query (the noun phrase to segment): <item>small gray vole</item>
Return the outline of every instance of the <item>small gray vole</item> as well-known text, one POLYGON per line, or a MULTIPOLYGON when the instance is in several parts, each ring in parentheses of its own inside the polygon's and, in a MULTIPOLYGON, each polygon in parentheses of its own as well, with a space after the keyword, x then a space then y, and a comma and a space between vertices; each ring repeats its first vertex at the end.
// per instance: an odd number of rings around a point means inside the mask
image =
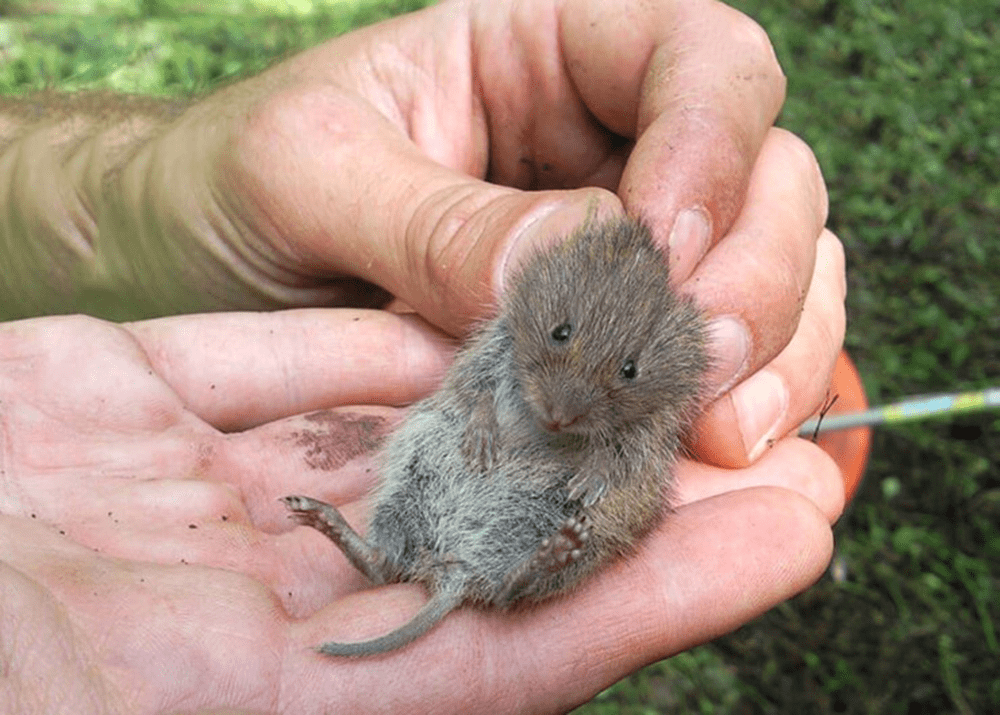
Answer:
POLYGON ((521 601, 539 600, 568 589, 613 558, 630 551, 638 540, 658 523, 668 504, 673 468, 682 435, 699 406, 707 360, 704 321, 690 301, 680 297, 669 287, 667 262, 641 223, 622 218, 588 224, 560 243, 531 257, 511 280, 500 313, 461 350, 438 392, 413 406, 405 422, 390 437, 381 454, 382 482, 375 495, 366 537, 358 536, 333 507, 300 495, 283 499, 297 520, 327 534, 374 584, 413 580, 425 584, 432 598, 409 623, 373 641, 323 644, 318 650, 329 655, 371 655, 403 646, 428 630, 452 609, 466 602, 503 609, 521 601))

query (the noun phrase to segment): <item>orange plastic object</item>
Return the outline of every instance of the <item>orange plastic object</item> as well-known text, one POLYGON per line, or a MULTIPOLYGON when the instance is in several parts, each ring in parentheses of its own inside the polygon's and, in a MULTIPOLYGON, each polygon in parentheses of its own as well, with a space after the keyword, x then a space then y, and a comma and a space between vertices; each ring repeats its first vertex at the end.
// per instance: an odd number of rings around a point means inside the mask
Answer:
MULTIPOLYGON (((833 457, 841 470, 848 502, 852 499, 863 477, 870 453, 872 433, 872 427, 860 427, 845 430, 831 431, 819 434, 817 444, 833 457)), ((837 360, 831 384, 830 397, 837 396, 836 401, 826 414, 829 415, 866 410, 869 405, 859 373, 845 350, 840 352, 837 360)))

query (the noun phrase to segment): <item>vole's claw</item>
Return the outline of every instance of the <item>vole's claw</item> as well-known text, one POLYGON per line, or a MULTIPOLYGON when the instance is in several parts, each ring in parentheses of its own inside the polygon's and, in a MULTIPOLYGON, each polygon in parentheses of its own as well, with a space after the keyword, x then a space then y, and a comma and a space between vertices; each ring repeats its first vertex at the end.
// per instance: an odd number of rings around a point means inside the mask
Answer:
POLYGON ((324 503, 306 496, 296 495, 290 495, 279 499, 286 507, 289 511, 288 517, 303 525, 311 525, 316 518, 315 513, 327 505, 324 503))
POLYGON ((570 479, 567 485, 569 499, 573 501, 579 500, 585 508, 591 507, 599 501, 607 491, 608 484, 606 479, 594 473, 580 472, 570 479))

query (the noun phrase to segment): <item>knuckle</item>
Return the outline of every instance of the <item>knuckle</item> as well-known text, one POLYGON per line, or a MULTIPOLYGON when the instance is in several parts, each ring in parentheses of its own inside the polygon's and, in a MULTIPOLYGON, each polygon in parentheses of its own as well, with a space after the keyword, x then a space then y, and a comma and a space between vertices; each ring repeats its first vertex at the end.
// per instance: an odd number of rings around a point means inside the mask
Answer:
POLYGON ((817 247, 817 265, 823 264, 827 266, 830 274, 834 279, 838 296, 843 300, 847 292, 846 269, 846 258, 844 246, 838 237, 828 229, 824 228, 820 235, 817 247))
POLYGON ((326 146, 336 147, 347 145, 356 138, 356 122, 352 103, 345 100, 335 89, 325 86, 297 85, 273 93, 265 98, 250 102, 243 113, 234 116, 238 126, 229 136, 237 154, 255 161, 262 157, 286 158, 292 147, 315 147, 321 142, 326 146))
POLYGON ((484 210, 489 213, 488 205, 484 208, 481 195, 468 186, 458 185, 428 194, 408 221, 405 236, 405 254, 412 274, 426 283, 425 295, 436 297, 440 308, 461 301, 461 297, 453 294, 465 284, 461 279, 468 269, 467 261, 475 259, 473 248, 477 242, 473 234, 477 232, 480 222, 478 218, 484 210))
POLYGON ((769 127, 779 111, 784 100, 786 88, 786 79, 770 39, 763 27, 751 18, 732 9, 733 20, 727 24, 727 34, 722 40, 730 48, 726 55, 732 71, 736 80, 733 87, 743 87, 744 92, 749 89, 761 112, 761 117, 769 127))
POLYGON ((826 221, 829 208, 827 190, 821 167, 815 154, 806 142, 795 134, 785 129, 775 128, 771 130, 775 147, 781 152, 781 161, 788 171, 795 172, 801 179, 797 185, 807 188, 812 204, 815 208, 818 221, 817 234, 826 221))
POLYGON ((742 13, 738 13, 735 20, 731 25, 731 38, 742 51, 744 55, 750 58, 775 76, 784 76, 770 39, 764 28, 752 18, 742 13))
POLYGON ((816 156, 808 144, 796 134, 785 129, 776 127, 772 131, 779 146, 788 156, 788 160, 795 165, 812 172, 822 181, 822 172, 816 156))

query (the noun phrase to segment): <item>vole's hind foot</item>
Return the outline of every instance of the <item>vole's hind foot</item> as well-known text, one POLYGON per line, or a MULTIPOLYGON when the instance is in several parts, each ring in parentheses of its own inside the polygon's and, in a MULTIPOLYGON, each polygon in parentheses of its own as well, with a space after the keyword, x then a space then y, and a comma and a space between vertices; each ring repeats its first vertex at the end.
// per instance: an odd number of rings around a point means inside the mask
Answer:
POLYGON ((508 575, 495 603, 498 607, 506 607, 531 590, 538 582, 542 581, 581 558, 591 533, 591 527, 585 515, 567 518, 560 526, 556 533, 542 541, 535 554, 518 568, 508 575))
POLYGON ((543 541, 531 562, 535 570, 552 573, 579 559, 590 536, 591 530, 587 517, 581 514, 580 516, 567 518, 556 533, 543 541))
POLYGON ((280 499, 291 512, 290 516, 298 523, 315 529, 329 538, 338 546, 354 567, 360 571, 374 584, 383 584, 395 581, 396 577, 389 565, 383 552, 369 544, 350 526, 336 508, 324 502, 309 497, 293 495, 280 499))
POLYGON ((312 527, 325 535, 340 546, 346 534, 355 533, 336 509, 327 503, 308 497, 297 495, 291 495, 280 499, 291 512, 290 516, 299 524, 312 527))

